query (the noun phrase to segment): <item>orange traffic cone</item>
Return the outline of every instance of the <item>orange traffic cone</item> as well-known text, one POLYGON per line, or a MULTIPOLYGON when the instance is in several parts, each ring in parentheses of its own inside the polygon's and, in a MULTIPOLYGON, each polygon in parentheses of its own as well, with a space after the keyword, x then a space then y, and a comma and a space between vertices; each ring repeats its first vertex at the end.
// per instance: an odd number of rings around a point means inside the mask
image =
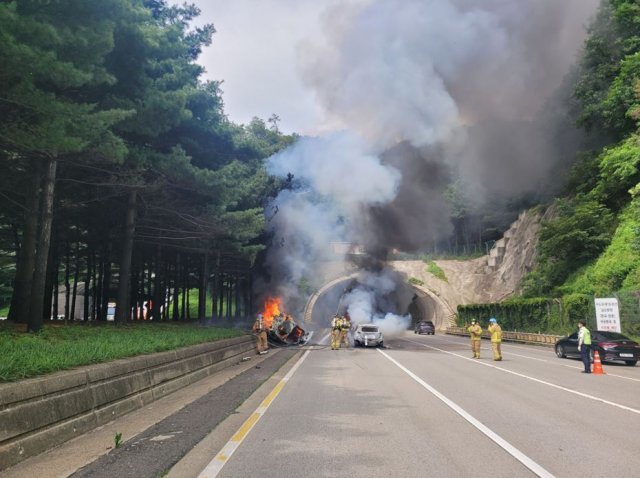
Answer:
POLYGON ((593 369, 593 374, 605 374, 602 367, 601 361, 598 350, 595 350, 594 356, 593 369))

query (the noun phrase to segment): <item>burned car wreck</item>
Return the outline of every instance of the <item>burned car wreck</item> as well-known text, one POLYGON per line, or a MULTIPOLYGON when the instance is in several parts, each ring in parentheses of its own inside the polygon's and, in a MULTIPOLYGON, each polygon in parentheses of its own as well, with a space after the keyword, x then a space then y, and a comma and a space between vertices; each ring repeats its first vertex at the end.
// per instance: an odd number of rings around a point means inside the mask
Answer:
POLYGON ((270 327, 267 332, 268 338, 269 341, 277 345, 303 345, 307 343, 314 332, 307 332, 295 323, 291 315, 284 314, 280 314, 274 316, 270 327))

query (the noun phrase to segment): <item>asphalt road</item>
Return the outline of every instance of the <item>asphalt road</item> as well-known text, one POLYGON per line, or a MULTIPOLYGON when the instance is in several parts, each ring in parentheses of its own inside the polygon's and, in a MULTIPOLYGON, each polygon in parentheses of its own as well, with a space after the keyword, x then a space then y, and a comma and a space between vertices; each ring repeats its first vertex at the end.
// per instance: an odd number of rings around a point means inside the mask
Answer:
MULTIPOLYGON (((197 469, 201 477, 377 477, 505 477, 550 476, 567 477, 640 477, 640 367, 604 364, 606 375, 582 375, 580 361, 557 359, 551 348, 503 344, 503 362, 493 362, 489 343, 483 340, 482 359, 473 360, 467 339, 443 335, 419 336, 409 332, 399 338, 385 341, 389 349, 354 349, 334 351, 320 346, 294 360, 302 360, 289 373, 254 416, 247 410, 246 416, 257 420, 252 427, 220 427, 212 432, 216 445, 199 449, 197 458, 189 453, 175 469, 197 469), (226 456, 215 458, 232 434, 236 439, 224 448, 226 456)), ((182 470, 178 476, 190 476, 182 470)))

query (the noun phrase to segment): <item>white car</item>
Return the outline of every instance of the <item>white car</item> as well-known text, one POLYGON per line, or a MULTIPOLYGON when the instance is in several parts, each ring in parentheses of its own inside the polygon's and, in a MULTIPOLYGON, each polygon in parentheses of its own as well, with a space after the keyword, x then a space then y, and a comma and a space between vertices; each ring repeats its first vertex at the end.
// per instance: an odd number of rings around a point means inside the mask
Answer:
POLYGON ((374 346, 383 347, 383 335, 378 326, 373 324, 358 324, 353 335, 355 346, 374 346))

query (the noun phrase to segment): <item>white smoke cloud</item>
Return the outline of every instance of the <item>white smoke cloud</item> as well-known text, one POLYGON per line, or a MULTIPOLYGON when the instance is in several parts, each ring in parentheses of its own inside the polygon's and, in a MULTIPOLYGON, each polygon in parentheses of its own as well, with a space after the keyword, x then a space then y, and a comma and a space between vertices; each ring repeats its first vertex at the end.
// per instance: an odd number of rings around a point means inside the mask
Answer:
MULTIPOLYGON (((302 278, 314 278, 313 263, 327 254, 330 241, 345 241, 375 245, 373 224, 350 219, 373 206, 384 212, 385 205, 419 208, 426 206, 415 201, 395 201, 399 190, 415 191, 425 187, 425 180, 432 172, 423 165, 406 164, 400 172, 379 159, 381 153, 402 141, 443 152, 437 159, 463 169, 463 179, 485 181, 497 190, 502 182, 510 192, 526 187, 536 187, 535 178, 549 172, 551 152, 536 156, 535 150, 513 133, 509 152, 492 146, 500 141, 500 127, 479 127, 470 135, 461 129, 497 118, 506 123, 530 118, 558 86, 571 63, 584 36, 584 24, 594 10, 598 0, 371 0, 360 2, 341 2, 324 14, 324 39, 315 38, 302 44, 298 51, 304 82, 313 89, 331 124, 341 125, 342 131, 319 138, 301 138, 294 146, 270 158, 268 165, 270 173, 282 176, 291 173, 295 178, 295 188, 284 192, 273 202, 279 211, 270 222, 274 238, 270 264, 286 266, 280 277, 290 286, 287 295, 296 296, 295 286, 302 278), (513 151, 530 150, 531 154, 513 159, 513 151), (536 161, 547 162, 547 167, 536 167, 536 161)), ((390 324, 388 334, 399 327, 405 330, 408 319, 376 309, 376 298, 389 293, 388 277, 383 274, 360 277, 361 287, 354 288, 344 299, 354 320, 390 324)), ((425 207, 425 215, 394 215, 394 229, 434 240, 451 230, 444 226, 446 210, 435 200, 436 207, 425 207), (425 223, 413 224, 418 216, 425 223)), ((377 231, 386 218, 382 212, 378 217, 377 231)))
POLYGON ((353 324, 373 323, 379 326, 385 337, 390 338, 401 335, 409 327, 411 319, 409 315, 401 316, 379 308, 387 305, 383 299, 395 290, 396 282, 388 270, 384 270, 376 273, 364 271, 359 274, 357 286, 343 296, 341 303, 349 313, 353 324))
POLYGON ((386 204, 394 199, 401 179, 399 172, 393 167, 382 164, 380 158, 371 152, 370 147, 356 135, 347 131, 342 131, 319 138, 300 138, 292 147, 273 156, 267 162, 267 169, 271 174, 283 177, 290 173, 294 177, 292 189, 281 192, 267 210, 277 211, 269 221, 269 228, 274 237, 267 264, 283 279, 279 285, 278 294, 286 299, 299 295, 298 287, 302 280, 309 281, 311 286, 317 287, 322 284, 314 282, 317 277, 314 267, 316 262, 329 256, 332 242, 346 242, 361 243, 366 231, 349 223, 348 218, 357 215, 362 208, 386 204))
POLYGON ((382 164, 379 158, 359 137, 348 131, 343 131, 319 138, 302 138, 290 148, 270 158, 266 164, 270 173, 282 176, 291 173, 307 187, 309 191, 316 193, 316 197, 310 199, 306 192, 302 193, 309 199, 334 205, 337 213, 341 214, 354 213, 362 206, 384 204, 394 199, 400 182, 400 173, 394 168, 382 164))

